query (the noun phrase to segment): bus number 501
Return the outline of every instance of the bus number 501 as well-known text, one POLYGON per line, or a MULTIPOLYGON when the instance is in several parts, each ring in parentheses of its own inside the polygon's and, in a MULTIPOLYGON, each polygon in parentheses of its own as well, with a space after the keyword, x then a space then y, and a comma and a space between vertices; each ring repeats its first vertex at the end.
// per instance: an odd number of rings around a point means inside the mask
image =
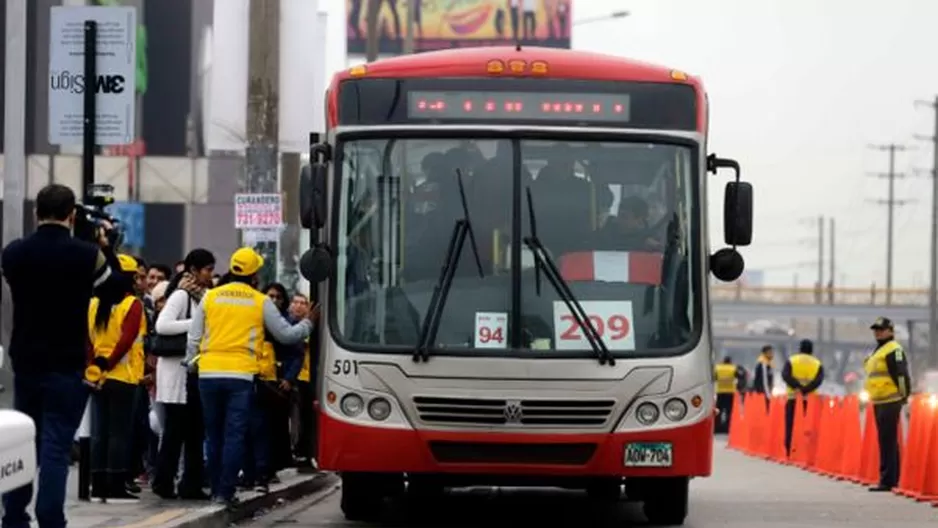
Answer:
POLYGON ((342 375, 346 376, 351 375, 358 375, 358 362, 355 360, 343 360, 335 359, 332 369, 332 375, 342 375))

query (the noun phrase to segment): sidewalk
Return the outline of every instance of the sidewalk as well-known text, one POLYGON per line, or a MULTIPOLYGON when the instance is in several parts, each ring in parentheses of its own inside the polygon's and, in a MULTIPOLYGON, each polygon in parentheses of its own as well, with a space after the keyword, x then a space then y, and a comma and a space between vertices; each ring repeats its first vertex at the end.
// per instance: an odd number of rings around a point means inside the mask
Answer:
POLYGON ((235 512, 227 512, 224 507, 205 502, 194 502, 175 500, 164 500, 157 497, 144 487, 140 502, 135 504, 107 504, 79 501, 77 497, 78 465, 74 465, 70 474, 66 510, 69 528, 101 528, 200 527, 226 527, 231 523, 251 517, 260 510, 269 508, 282 501, 292 500, 313 493, 335 480, 329 473, 309 474, 298 474, 293 470, 285 470, 279 473, 282 483, 271 486, 269 494, 250 492, 238 493, 242 503, 235 512))

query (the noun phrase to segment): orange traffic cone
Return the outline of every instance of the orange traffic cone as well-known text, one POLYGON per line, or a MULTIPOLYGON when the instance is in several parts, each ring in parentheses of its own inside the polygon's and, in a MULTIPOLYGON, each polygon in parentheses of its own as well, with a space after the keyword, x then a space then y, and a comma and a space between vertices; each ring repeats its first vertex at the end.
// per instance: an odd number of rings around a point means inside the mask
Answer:
POLYGON ((863 439, 861 448, 860 467, 857 477, 858 482, 865 485, 873 485, 879 482, 879 451, 878 434, 875 419, 873 405, 867 403, 865 414, 865 422, 863 430, 863 439))
POLYGON ((843 458, 840 472, 843 478, 858 483, 860 474, 863 436, 860 420, 860 406, 859 399, 855 396, 850 396, 845 399, 843 414, 842 429, 842 435, 843 458))

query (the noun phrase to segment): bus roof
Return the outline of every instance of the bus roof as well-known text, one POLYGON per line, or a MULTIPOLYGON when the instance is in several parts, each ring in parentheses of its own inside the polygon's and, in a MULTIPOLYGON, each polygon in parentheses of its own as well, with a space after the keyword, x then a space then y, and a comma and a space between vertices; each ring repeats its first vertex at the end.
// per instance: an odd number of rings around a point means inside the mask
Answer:
POLYGON ((452 49, 401 56, 377 61, 367 64, 365 74, 353 76, 350 69, 343 70, 334 76, 330 90, 334 90, 340 82, 353 78, 393 77, 398 78, 421 77, 469 77, 490 76, 519 77, 507 71, 501 74, 489 74, 486 69, 489 61, 496 60, 504 61, 521 60, 529 64, 534 61, 547 62, 548 69, 545 75, 524 74, 528 77, 564 78, 590 80, 655 82, 671 83, 680 82, 692 85, 699 91, 703 89, 698 77, 687 75, 686 80, 674 79, 674 69, 625 58, 590 52, 550 48, 501 46, 452 49))

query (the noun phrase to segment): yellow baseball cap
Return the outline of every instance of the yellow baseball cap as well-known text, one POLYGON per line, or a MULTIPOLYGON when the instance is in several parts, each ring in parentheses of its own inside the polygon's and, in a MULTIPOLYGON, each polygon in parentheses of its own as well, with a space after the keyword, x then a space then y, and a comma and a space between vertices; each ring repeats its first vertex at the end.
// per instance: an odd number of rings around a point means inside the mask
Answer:
POLYGON ((229 270, 233 275, 240 276, 251 276, 258 272, 264 265, 264 258, 251 247, 242 247, 234 252, 230 259, 229 270))
POLYGON ((137 260, 133 257, 129 255, 125 254, 120 254, 117 256, 121 271, 126 272, 136 272, 139 266, 137 260))

